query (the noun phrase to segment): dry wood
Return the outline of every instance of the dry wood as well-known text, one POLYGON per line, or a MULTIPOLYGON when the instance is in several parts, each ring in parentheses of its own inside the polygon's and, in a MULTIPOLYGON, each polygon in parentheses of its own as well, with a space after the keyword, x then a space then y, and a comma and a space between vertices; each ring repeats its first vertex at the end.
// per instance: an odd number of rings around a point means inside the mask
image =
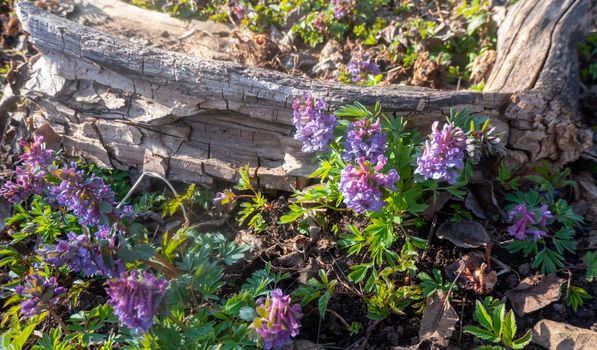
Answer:
MULTIPOLYGON (((238 178, 237 168, 247 163, 254 168, 261 186, 287 190, 303 184, 303 179, 313 168, 312 155, 300 153, 300 145, 292 139, 292 98, 308 90, 326 101, 333 107, 356 100, 369 105, 379 100, 384 110, 407 118, 412 127, 428 127, 432 121, 443 119, 450 108, 467 108, 473 112, 492 116, 498 124, 514 90, 495 88, 498 84, 490 84, 492 92, 445 91, 403 86, 357 87, 326 81, 304 79, 273 71, 249 67, 231 62, 205 60, 185 54, 142 46, 43 12, 28 2, 21 1, 16 9, 24 28, 31 34, 30 41, 44 54, 33 66, 31 77, 23 92, 45 110, 44 122, 49 123, 63 139, 63 144, 68 154, 85 157, 101 165, 123 169, 136 168, 161 174, 170 179, 210 183, 215 178, 234 182, 238 178)), ((567 148, 559 144, 551 153, 539 150, 540 156, 558 159, 559 152, 566 152, 565 160, 577 157, 582 147, 567 148)), ((529 129, 513 120, 514 133, 529 129)), ((494 80, 498 82, 501 69, 494 69, 494 80)), ((535 149, 529 149, 529 157, 536 159, 535 149)), ((503 62, 505 53, 498 52, 498 62, 503 62)), ((501 125, 507 139, 508 126, 501 125)), ((568 41, 568 31, 560 30, 568 41)), ((522 20, 519 27, 531 25, 522 20)))
POLYGON ((559 1, 527 0, 518 2, 509 12, 498 33, 497 61, 486 85, 486 92, 513 92, 512 103, 505 112, 505 117, 511 121, 510 125, 511 129, 509 143, 510 148, 518 151, 510 154, 518 154, 520 162, 533 161, 546 158, 562 164, 577 159, 580 153, 592 145, 592 132, 576 128, 579 79, 577 49, 577 42, 593 23, 597 15, 597 0, 563 0, 559 1))

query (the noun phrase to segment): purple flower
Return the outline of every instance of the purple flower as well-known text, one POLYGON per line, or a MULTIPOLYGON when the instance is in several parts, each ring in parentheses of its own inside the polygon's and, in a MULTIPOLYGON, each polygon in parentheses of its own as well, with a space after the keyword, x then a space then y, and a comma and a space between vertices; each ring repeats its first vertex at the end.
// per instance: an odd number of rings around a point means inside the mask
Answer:
POLYGON ((82 170, 78 170, 74 164, 56 173, 62 180, 61 184, 51 188, 49 193, 53 196, 52 201, 56 204, 65 208, 77 216, 81 225, 96 226, 107 223, 102 218, 110 214, 115 214, 115 194, 108 185, 106 185, 102 179, 93 174, 87 179, 82 170))
POLYGON ((325 32, 326 28, 325 22, 324 19, 324 15, 321 13, 315 17, 312 22, 312 25, 314 29, 321 33, 325 32))
POLYGON ((294 138, 303 142, 302 151, 307 153, 319 151, 323 152, 327 150, 332 139, 335 127, 337 122, 333 115, 326 113, 327 105, 323 100, 317 100, 310 92, 306 92, 302 97, 295 98, 293 105, 294 112, 292 121, 297 130, 294 138))
POLYGON ((417 167, 414 173, 422 175, 426 179, 443 180, 451 184, 455 183, 458 175, 458 171, 464 169, 464 161, 466 146, 466 137, 462 129, 451 123, 444 124, 443 129, 438 131, 438 122, 434 122, 432 126, 432 132, 429 138, 425 143, 423 154, 417 158, 417 167))
POLYGON ((539 218, 540 216, 539 222, 538 224, 545 227, 547 224, 547 222, 548 220, 553 218, 553 215, 549 210, 547 205, 542 205, 539 209, 539 218))
POLYGON ((380 67, 376 63, 371 60, 368 53, 358 48, 352 55, 352 57, 346 67, 353 83, 358 83, 366 81, 369 75, 377 75, 381 73, 380 67))
POLYGON ((332 0, 332 4, 334 5, 333 11, 335 19, 341 19, 345 17, 348 13, 350 9, 350 5, 349 1, 345 0, 332 0))
POLYGON ((58 302, 62 294, 65 294, 67 290, 64 287, 58 286, 55 276, 49 278, 36 274, 29 274, 24 277, 21 285, 16 286, 15 291, 17 294, 29 297, 29 298, 21 303, 21 311, 24 316, 32 316, 40 313, 47 309, 50 306, 58 302))
MULTIPOLYGON (((71 231, 67 236, 67 240, 58 240, 56 245, 47 246, 39 250, 40 255, 44 256, 46 262, 56 267, 67 265, 72 272, 80 272, 85 276, 101 275, 114 276, 118 276, 124 269, 123 265, 121 261, 112 259, 112 253, 114 246, 108 242, 103 244, 91 241, 86 234, 77 235, 71 231)), ((103 234, 104 230, 98 232, 103 234)))
POLYGON ((355 160, 356 159, 362 157, 371 162, 375 162, 379 156, 384 154, 386 147, 387 135, 382 131, 381 127, 380 118, 377 119, 372 123, 371 119, 365 118, 350 124, 344 145, 345 151, 342 157, 345 161, 355 160))
POLYGON ((164 296, 168 282, 158 278, 150 272, 145 272, 141 275, 138 271, 134 270, 128 274, 123 272, 119 278, 108 281, 108 287, 106 290, 109 296, 108 305, 112 306, 121 323, 133 330, 137 332, 145 332, 153 325, 153 318, 157 311, 164 296))
POLYGON ((23 152, 20 156, 22 164, 16 168, 15 173, 16 176, 14 181, 7 181, 0 189, 0 194, 12 203, 16 203, 21 202, 34 194, 41 194, 45 187, 45 180, 47 173, 47 167, 51 165, 54 159, 54 154, 52 150, 47 150, 43 141, 43 137, 35 135, 33 142, 29 143, 23 140, 19 142, 23 148, 23 152))
POLYGON ((271 296, 261 302, 261 305, 257 307, 256 311, 258 315, 254 320, 251 326, 257 333, 263 341, 264 349, 281 348, 287 345, 291 342, 291 338, 299 335, 300 323, 302 316, 302 312, 299 304, 295 304, 291 305, 291 299, 289 295, 284 295, 280 289, 276 289, 271 292, 271 296))
POLYGON ((43 141, 43 136, 39 135, 35 135, 33 142, 29 143, 23 140, 18 143, 23 147, 24 150, 19 159, 33 167, 46 167, 52 164, 54 157, 54 151, 46 149, 45 143, 43 141))
POLYGON ((47 175, 46 171, 38 168, 34 169, 27 165, 16 167, 15 174, 15 181, 7 181, 0 189, 0 194, 12 203, 19 203, 23 201, 33 194, 41 194, 45 187, 45 180, 47 175))
POLYGON ((246 13, 246 7, 242 4, 239 3, 235 3, 230 6, 231 13, 235 15, 238 20, 242 20, 245 17, 246 13))
POLYGON ((359 213, 367 211, 379 211, 385 204, 382 193, 381 188, 384 187, 390 190, 395 190, 394 186, 399 177, 397 170, 391 169, 386 175, 380 172, 387 163, 385 156, 380 155, 375 166, 363 157, 357 159, 357 165, 349 164, 342 170, 339 188, 344 197, 343 201, 348 207, 359 213))
POLYGON ((509 221, 513 224, 507 228, 509 234, 520 240, 524 240, 530 235, 534 240, 538 240, 549 236, 548 235, 546 226, 549 219, 553 218, 552 214, 548 209, 547 205, 544 205, 537 209, 528 210, 526 204, 522 203, 513 208, 509 213, 509 221))

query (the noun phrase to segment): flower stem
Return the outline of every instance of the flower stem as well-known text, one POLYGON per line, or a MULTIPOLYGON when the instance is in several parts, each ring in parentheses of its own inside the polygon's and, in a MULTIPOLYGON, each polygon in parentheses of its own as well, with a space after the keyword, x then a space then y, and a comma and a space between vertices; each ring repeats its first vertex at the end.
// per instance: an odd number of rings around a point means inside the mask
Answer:
MULTIPOLYGON (((129 199, 132 194, 140 184, 142 180, 145 176, 149 176, 157 178, 163 181, 175 195, 176 197, 180 197, 178 193, 173 186, 167 179, 160 175, 156 173, 147 171, 148 172, 143 172, 125 196, 117 206, 117 208, 121 208, 124 203, 129 199)), ((179 203, 186 225, 190 222, 185 208, 183 204, 179 203)))
POLYGON ((179 320, 171 314, 170 313, 167 317, 175 323, 181 330, 181 331, 185 332, 186 330, 186 326, 179 320))

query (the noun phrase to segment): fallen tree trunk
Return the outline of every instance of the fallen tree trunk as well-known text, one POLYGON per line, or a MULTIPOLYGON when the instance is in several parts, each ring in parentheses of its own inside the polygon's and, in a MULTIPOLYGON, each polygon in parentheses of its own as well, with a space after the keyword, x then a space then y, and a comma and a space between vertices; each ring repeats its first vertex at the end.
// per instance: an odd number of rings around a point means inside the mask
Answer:
MULTIPOLYGON (((47 122, 62 138, 63 146, 70 155, 85 157, 101 165, 124 169, 135 168, 156 171, 174 180, 210 182, 215 178, 235 182, 238 167, 247 164, 254 167, 261 186, 279 189, 290 189, 301 184, 301 179, 312 170, 311 155, 300 153, 300 145, 292 139, 292 98, 306 91, 312 91, 333 106, 355 101, 370 104, 379 101, 385 111, 406 117, 413 127, 427 127, 432 121, 442 119, 450 108, 467 108, 473 112, 492 116, 499 123, 514 91, 496 87, 493 93, 479 93, 464 91, 443 91, 412 87, 357 87, 325 81, 303 79, 272 71, 254 68, 228 62, 203 60, 184 54, 144 47, 45 13, 29 3, 23 1, 18 4, 18 15, 24 27, 31 35, 30 40, 44 55, 32 66, 32 75, 23 92, 43 108, 45 115, 41 123, 47 122)), ((579 154, 586 145, 582 143, 566 154, 568 160, 579 154)), ((561 37, 569 43, 573 38, 561 37)))

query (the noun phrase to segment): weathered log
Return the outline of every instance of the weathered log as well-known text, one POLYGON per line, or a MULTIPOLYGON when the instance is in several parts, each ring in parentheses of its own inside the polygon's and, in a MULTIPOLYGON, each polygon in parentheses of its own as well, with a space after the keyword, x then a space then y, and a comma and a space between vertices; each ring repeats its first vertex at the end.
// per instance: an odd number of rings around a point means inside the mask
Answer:
MULTIPOLYGON (((31 34, 30 39, 43 54, 33 67, 32 75, 24 92, 45 110, 44 122, 49 123, 63 138, 63 144, 68 154, 88 158, 102 165, 125 169, 132 167, 157 171, 175 180, 211 182, 215 178, 231 181, 236 180, 238 167, 248 163, 253 167, 262 186, 280 189, 289 189, 300 184, 300 180, 312 170, 311 155, 300 152, 300 146, 292 139, 291 106, 293 97, 308 91, 325 100, 333 107, 354 101, 370 104, 379 101, 385 111, 406 117, 413 127, 427 127, 432 121, 440 119, 452 108, 467 108, 473 112, 493 116, 498 124, 513 92, 500 88, 498 92, 480 93, 464 91, 443 91, 405 86, 357 87, 325 81, 303 79, 278 72, 249 67, 229 62, 204 60, 184 54, 145 47, 45 13, 27 2, 19 2, 17 11, 24 28, 31 34)), ((577 147, 574 154, 568 151, 566 159, 577 156, 581 147, 577 147)), ((536 158, 530 149, 530 158, 536 158)))
POLYGON ((504 92, 513 94, 511 104, 505 112, 505 118, 510 121, 510 136, 508 144, 511 149, 521 151, 517 152, 520 162, 533 161, 544 158, 563 164, 578 159, 579 154, 592 145, 592 133, 588 130, 579 129, 576 125, 578 109, 579 79, 577 44, 582 35, 597 17, 597 0, 563 0, 559 1, 527 0, 518 2, 510 11, 498 32, 497 60, 485 88, 485 92, 504 92))
POLYGON ((357 100, 370 105, 379 100, 386 110, 407 116, 415 126, 426 125, 446 114, 450 107, 467 107, 475 112, 496 116, 510 95, 443 91, 406 87, 360 88, 331 82, 301 79, 277 72, 247 67, 235 63, 203 60, 183 54, 143 47, 48 14, 25 2, 18 4, 18 13, 24 27, 31 35, 30 41, 45 55, 34 65, 32 78, 27 85, 27 95, 36 100, 46 110, 46 119, 63 137, 63 143, 67 153, 86 157, 105 166, 150 168, 178 180, 210 181, 212 177, 232 181, 237 177, 236 168, 247 163, 255 168, 261 184, 267 187, 289 189, 312 170, 309 161, 312 156, 303 154, 291 136, 292 98, 309 90, 336 106, 357 100))

